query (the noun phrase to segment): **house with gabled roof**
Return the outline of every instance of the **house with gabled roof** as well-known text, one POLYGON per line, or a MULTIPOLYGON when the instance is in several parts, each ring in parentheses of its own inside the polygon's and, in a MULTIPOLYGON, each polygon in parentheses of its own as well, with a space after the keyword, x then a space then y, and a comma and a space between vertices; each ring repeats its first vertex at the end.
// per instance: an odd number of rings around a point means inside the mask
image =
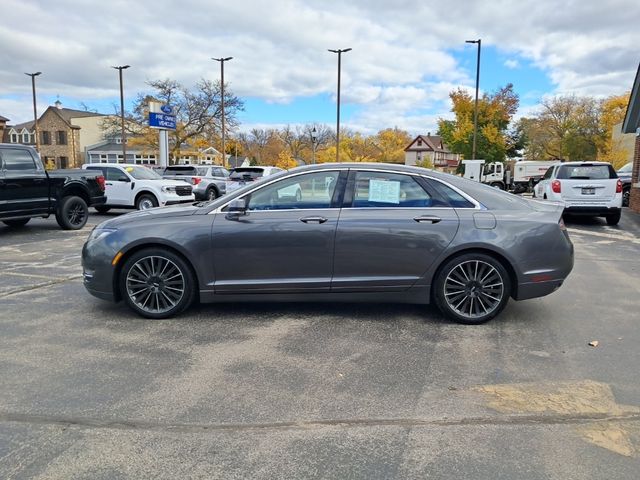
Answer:
MULTIPOLYGON (((99 142, 104 139, 102 124, 106 116, 100 113, 64 108, 59 100, 54 105, 48 107, 38 120, 40 155, 47 168, 66 168, 79 167, 84 161, 84 151, 85 147, 99 142)), ((7 125, 4 134, 4 142, 35 145, 35 135, 34 120, 13 126, 7 125)))
POLYGON ((419 165, 425 163, 429 163, 436 169, 450 172, 455 170, 458 166, 460 161, 460 155, 451 152, 444 143, 442 137, 438 135, 431 135, 430 132, 426 135, 419 135, 404 149, 405 153, 405 165, 419 165))

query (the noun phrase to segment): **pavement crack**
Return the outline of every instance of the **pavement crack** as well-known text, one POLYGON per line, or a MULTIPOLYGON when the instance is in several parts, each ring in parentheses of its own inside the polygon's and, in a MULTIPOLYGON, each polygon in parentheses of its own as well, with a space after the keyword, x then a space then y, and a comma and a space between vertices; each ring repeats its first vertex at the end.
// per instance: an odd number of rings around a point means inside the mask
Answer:
POLYGON ((513 415, 432 419, 410 418, 377 418, 326 419, 255 423, 222 423, 214 424, 178 423, 161 423, 144 420, 126 419, 103 419, 84 417, 27 414, 5 412, 0 414, 0 422, 55 426, 67 428, 72 427, 87 429, 131 430, 176 433, 200 433, 225 431, 236 432, 246 431, 306 429, 333 427, 349 429, 382 427, 387 426, 405 428, 434 427, 536 425, 556 425, 589 424, 595 422, 630 422, 640 421, 640 413, 635 412, 631 413, 607 414, 600 413, 586 414, 551 415, 513 415))
POLYGON ((55 285, 78 279, 82 278, 82 275, 75 275, 67 277, 37 284, 22 287, 7 291, 0 294, 0 298, 2 298, 21 293, 38 289, 55 285))

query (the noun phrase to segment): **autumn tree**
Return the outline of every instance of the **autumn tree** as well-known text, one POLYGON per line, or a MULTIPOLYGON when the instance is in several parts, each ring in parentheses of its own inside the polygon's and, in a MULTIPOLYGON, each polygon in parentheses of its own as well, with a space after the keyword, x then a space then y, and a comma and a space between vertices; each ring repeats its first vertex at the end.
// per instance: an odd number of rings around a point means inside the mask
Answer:
POLYGON ((618 124, 624 120, 629 99, 630 91, 624 94, 616 96, 611 96, 602 101, 601 106, 600 123, 600 127, 602 134, 598 147, 598 160, 609 162, 613 164, 616 169, 620 168, 625 164, 630 161, 629 154, 624 148, 620 139, 614 140, 612 136, 614 126, 618 124))
MULTIPOLYGON (((221 123, 221 86, 219 81, 200 80, 193 88, 189 88, 174 80, 165 79, 146 82, 154 90, 149 93, 138 93, 132 112, 125 112, 127 132, 137 139, 131 141, 146 145, 153 149, 157 149, 157 131, 148 127, 149 101, 155 101, 172 106, 176 119, 176 131, 170 131, 170 142, 171 152, 174 157, 178 157, 184 144, 193 144, 199 139, 210 146, 219 135, 221 123)), ((237 112, 244 110, 244 103, 225 85, 224 93, 225 115, 225 124, 229 129, 238 125, 237 112)), ((116 135, 120 126, 118 117, 104 120, 103 127, 107 132, 116 135)))
POLYGON ((394 127, 379 131, 373 139, 373 142, 379 151, 375 157, 375 161, 390 163, 397 163, 404 164, 405 157, 404 150, 412 139, 406 131, 394 127))
MULTIPOLYGON (((488 162, 504 161, 509 147, 509 139, 507 132, 511 119, 518 109, 519 97, 513 90, 511 83, 493 93, 485 93, 478 102, 478 122, 476 157, 484 159, 488 162)), ((465 90, 459 88, 450 93, 452 104, 452 111, 455 115, 455 120, 438 120, 439 132, 445 142, 454 153, 459 153, 469 160, 473 155, 474 115, 475 109, 474 98, 465 90)))

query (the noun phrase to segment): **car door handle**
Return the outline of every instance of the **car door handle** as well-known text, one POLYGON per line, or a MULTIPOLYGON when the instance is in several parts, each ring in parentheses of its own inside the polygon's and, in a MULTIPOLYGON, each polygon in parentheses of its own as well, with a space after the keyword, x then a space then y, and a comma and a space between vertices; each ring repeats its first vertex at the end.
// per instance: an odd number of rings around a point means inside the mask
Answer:
POLYGON ((429 222, 433 224, 441 222, 441 218, 437 216, 431 215, 424 215, 422 216, 414 217, 414 221, 419 222, 417 223, 425 222, 429 222))
POLYGON ((110 185, 108 186, 114 185, 110 182, 106 182, 106 185, 110 185))
POLYGON ((304 217, 300 219, 301 222, 308 223, 316 223, 320 224, 325 223, 328 219, 324 217, 320 216, 310 216, 308 217, 304 217))

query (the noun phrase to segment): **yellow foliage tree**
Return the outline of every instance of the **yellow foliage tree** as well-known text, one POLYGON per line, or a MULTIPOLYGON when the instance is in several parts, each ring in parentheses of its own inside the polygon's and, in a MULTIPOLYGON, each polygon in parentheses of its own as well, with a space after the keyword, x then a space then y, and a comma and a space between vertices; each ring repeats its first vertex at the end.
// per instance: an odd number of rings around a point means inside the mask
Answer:
POLYGON ((599 124, 602 135, 598 144, 598 160, 610 162, 617 169, 621 167, 629 161, 629 153, 623 147, 621 140, 614 140, 612 135, 614 126, 623 121, 625 116, 629 97, 629 92, 616 96, 610 96, 601 103, 599 124))
POLYGON ((281 150, 277 156, 277 159, 274 166, 287 170, 297 167, 297 162, 293 158, 290 153, 286 150, 281 150))

